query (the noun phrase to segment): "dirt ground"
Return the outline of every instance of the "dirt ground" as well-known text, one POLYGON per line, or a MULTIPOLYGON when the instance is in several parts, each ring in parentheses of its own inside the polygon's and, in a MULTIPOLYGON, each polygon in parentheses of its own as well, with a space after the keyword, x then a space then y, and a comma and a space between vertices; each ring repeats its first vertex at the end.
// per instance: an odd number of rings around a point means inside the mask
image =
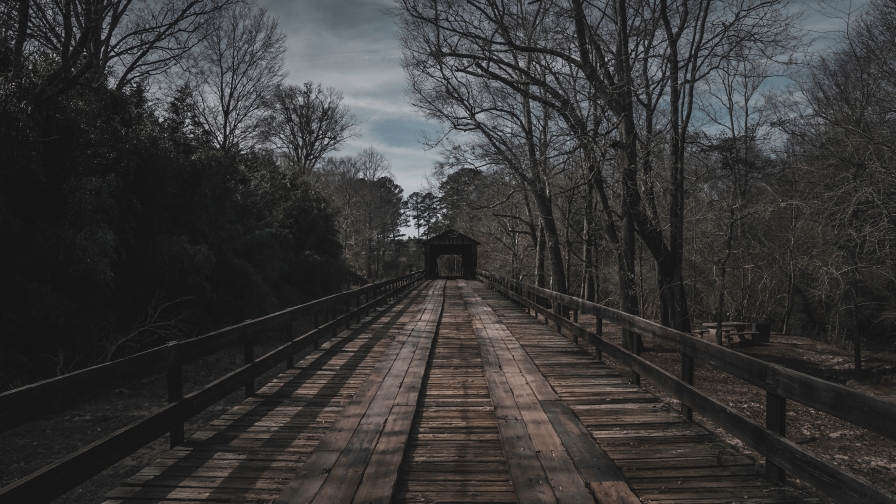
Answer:
MULTIPOLYGON (((816 454, 881 488, 896 493, 896 442, 819 411, 788 400, 787 406, 786 437, 816 454)), ((733 350, 850 387, 896 403, 896 353, 863 351, 863 376, 861 381, 854 380, 852 353, 804 337, 773 335, 769 344, 747 346, 731 345, 733 350)), ((763 425, 765 421, 765 392, 701 361, 695 361, 694 385, 704 393, 763 425)), ((655 341, 645 340, 642 356, 674 375, 680 376, 680 354, 662 347, 655 341)), ((699 414, 694 414, 695 420, 759 462, 764 459, 758 454, 699 414)), ((677 409, 681 405, 648 381, 642 379, 642 385, 677 409)), ((618 327, 605 324, 605 338, 621 346, 621 333, 618 327)), ((788 483, 819 496, 823 502, 832 502, 807 485, 788 476, 788 483)), ((622 369, 611 359, 606 360, 609 365, 622 369)))

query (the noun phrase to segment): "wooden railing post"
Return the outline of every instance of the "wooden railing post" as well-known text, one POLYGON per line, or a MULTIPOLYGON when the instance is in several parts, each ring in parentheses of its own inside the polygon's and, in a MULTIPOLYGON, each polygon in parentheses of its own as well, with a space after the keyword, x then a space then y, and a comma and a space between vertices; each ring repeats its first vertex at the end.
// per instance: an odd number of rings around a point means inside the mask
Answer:
MULTIPOLYGON (((316 311, 312 314, 312 321, 313 329, 318 329, 320 326, 320 312, 316 311)), ((319 349, 320 343, 320 339, 317 335, 314 340, 313 346, 313 350, 319 349)))
MULTIPOLYGON (((786 411, 786 399, 771 393, 767 391, 766 396, 766 425, 767 429, 780 435, 785 437, 786 411)), ((774 481, 783 484, 785 480, 785 471, 780 467, 766 459, 766 471, 769 478, 774 481)))
MULTIPOLYGON (((253 339, 248 334, 244 334, 243 347, 243 361, 244 365, 254 362, 254 350, 253 339)), ((251 397, 254 393, 254 379, 250 379, 245 386, 245 398, 251 397)))
MULTIPOLYGON (((595 315, 595 332, 596 338, 603 339, 603 321, 599 316, 595 315)), ((598 360, 602 360, 602 351, 600 347, 595 343, 595 358, 598 360)))
MULTIPOLYGON (((694 369, 694 359, 686 354, 682 353, 681 358, 681 380, 690 385, 693 385, 694 369)), ((693 420, 693 410, 682 402, 681 405, 681 414, 689 421, 693 420)))
MULTIPOLYGON (((351 300, 350 298, 346 300, 345 305, 345 314, 346 314, 350 313, 351 309, 351 300)), ((346 320, 345 325, 346 329, 350 329, 352 326, 352 322, 351 317, 347 317, 346 320)))
MULTIPOLYGON (((642 339, 640 334, 627 330, 623 330, 623 337, 627 342, 628 350, 635 355, 640 355, 642 348, 642 339)), ((640 386, 641 382, 639 374, 632 370, 630 380, 632 384, 640 386)))
MULTIPOLYGON (((183 389, 182 366, 178 365, 167 369, 167 382, 168 404, 173 403, 183 399, 183 389)), ((180 422, 171 427, 169 435, 169 447, 173 448, 184 443, 184 423, 180 422)))
POLYGON ((560 303, 556 301, 552 301, 553 307, 553 312, 557 319, 555 322, 556 326, 557 332, 562 335, 562 323, 560 319, 565 318, 565 307, 560 303))
MULTIPOLYGON (((329 312, 328 310, 328 318, 327 322, 333 322, 337 316, 337 308, 335 303, 329 312)), ((335 337, 338 333, 338 328, 335 324, 332 329, 332 336, 335 337)))
MULTIPOLYGON (((293 320, 291 316, 286 325, 287 340, 293 341, 293 320)), ((290 354, 286 360, 286 370, 290 369, 294 367, 294 355, 290 354)))

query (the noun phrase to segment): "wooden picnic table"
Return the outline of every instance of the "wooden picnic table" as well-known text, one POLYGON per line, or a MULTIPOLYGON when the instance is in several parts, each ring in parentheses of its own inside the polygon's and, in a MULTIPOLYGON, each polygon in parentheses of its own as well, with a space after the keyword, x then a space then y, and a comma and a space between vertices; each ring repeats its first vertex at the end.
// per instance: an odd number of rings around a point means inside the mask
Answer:
POLYGON ((696 331, 702 336, 703 333, 707 333, 711 336, 715 336, 719 345, 723 345, 723 336, 730 345, 731 339, 736 335, 739 341, 753 342, 759 333, 757 331, 747 330, 752 324, 746 322, 730 321, 721 322, 721 333, 716 333, 719 324, 715 322, 707 322, 702 324, 706 329, 696 331))

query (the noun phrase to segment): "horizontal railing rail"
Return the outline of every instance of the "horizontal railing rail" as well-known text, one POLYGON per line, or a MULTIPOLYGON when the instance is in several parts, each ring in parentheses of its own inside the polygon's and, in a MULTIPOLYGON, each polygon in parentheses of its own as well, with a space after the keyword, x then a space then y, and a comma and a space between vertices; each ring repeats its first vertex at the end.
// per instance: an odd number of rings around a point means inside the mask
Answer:
POLYGON ((130 382, 167 372, 169 404, 146 417, 62 459, 0 489, 0 503, 50 502, 168 432, 172 447, 184 442, 183 422, 196 415, 240 388, 245 387, 247 396, 254 392, 254 379, 284 361, 287 368, 293 367, 293 356, 306 349, 318 347, 322 339, 336 334, 343 325, 350 327, 353 322, 405 291, 423 278, 422 272, 414 272, 400 277, 325 298, 210 333, 204 336, 171 344, 124 359, 18 389, 0 395, 0 409, 4 417, 2 426, 19 425, 49 410, 30 401, 54 400, 62 394, 70 393, 77 396, 76 400, 65 401, 68 406, 96 395, 83 393, 76 388, 90 386, 105 390, 110 388, 108 381, 114 381, 114 389, 123 386, 122 380, 130 382), (229 347, 243 345, 244 365, 185 397, 182 387, 182 364, 229 347), (256 359, 253 352, 253 340, 259 333, 284 326, 290 336, 287 343, 256 359), (312 316, 314 329, 296 338, 291 337, 295 319, 312 316), (327 312, 346 305, 345 313, 339 315, 327 312), (321 313, 328 315, 328 320, 320 324, 321 313), (29 411, 18 413, 8 408, 21 408, 29 411), (143 366, 134 371, 127 366, 143 366))
POLYGON ((889 438, 896 439, 896 405, 852 389, 754 358, 701 340, 693 336, 617 310, 489 273, 482 271, 477 273, 481 280, 519 305, 556 324, 558 331, 566 330, 576 343, 580 338, 593 345, 599 358, 604 353, 631 369, 635 383, 643 376, 682 403, 682 413, 690 420, 695 410, 766 457, 769 477, 783 482, 784 470, 809 483, 839 502, 860 503, 896 503, 896 496, 829 462, 784 437, 786 404, 788 399, 829 414, 889 438), (718 401, 707 396, 693 386, 693 359, 700 359, 719 369, 766 391, 766 426, 761 425, 718 401), (681 378, 640 357, 642 335, 654 338, 663 345, 677 349, 682 355, 681 378), (628 349, 618 346, 601 337, 603 319, 624 329, 628 349), (578 324, 579 313, 594 315, 597 323, 593 332, 578 324), (569 320, 568 310, 573 312, 569 320))

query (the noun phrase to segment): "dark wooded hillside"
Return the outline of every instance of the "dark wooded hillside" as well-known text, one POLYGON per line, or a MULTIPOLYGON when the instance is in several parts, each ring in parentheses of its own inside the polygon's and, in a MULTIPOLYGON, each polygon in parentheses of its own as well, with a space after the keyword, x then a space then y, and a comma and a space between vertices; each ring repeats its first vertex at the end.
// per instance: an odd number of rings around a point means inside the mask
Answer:
MULTIPOLYGON (((57 45, 46 37, 52 27, 33 15, 38 7, 52 9, 52 5, 31 3, 32 16, 5 17, 0 35, 0 245, 0 390, 74 370, 337 292, 356 278, 344 261, 333 211, 323 193, 301 172, 284 168, 275 150, 263 148, 261 131, 269 109, 255 110, 257 127, 216 121, 224 115, 219 101, 199 99, 213 97, 196 75, 180 74, 178 85, 165 87, 153 74, 171 68, 160 53, 130 54, 137 61, 158 63, 138 79, 115 61, 106 61, 80 44, 77 34, 64 33, 75 46, 57 45), (215 127, 245 135, 222 142, 215 127)), ((169 20, 195 39, 169 41, 184 44, 177 58, 213 65, 209 27, 228 27, 230 9, 240 8, 242 24, 230 28, 235 33, 252 31, 271 62, 272 75, 249 84, 255 94, 273 90, 282 78, 283 37, 263 10, 211 0, 189 4, 200 25, 183 20, 169 20)), ((127 30, 140 24, 139 12, 118 28, 103 23, 101 44, 127 39, 127 30)), ((60 11, 57 15, 77 18, 82 12, 60 11)))

